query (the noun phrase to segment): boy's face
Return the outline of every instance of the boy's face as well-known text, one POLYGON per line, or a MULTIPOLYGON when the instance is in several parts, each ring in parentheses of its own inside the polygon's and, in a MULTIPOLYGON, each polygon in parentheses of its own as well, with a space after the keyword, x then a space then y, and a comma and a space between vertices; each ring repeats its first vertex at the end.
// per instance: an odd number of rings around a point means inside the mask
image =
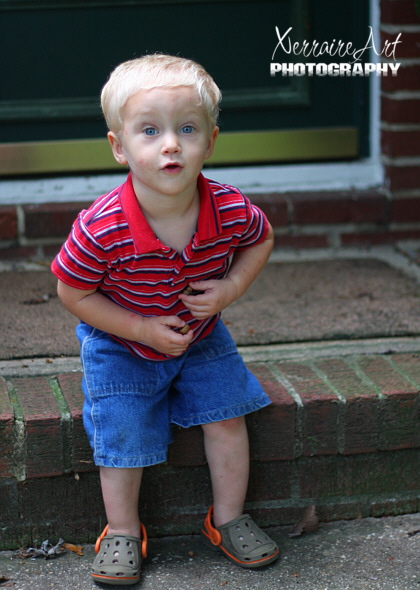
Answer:
POLYGON ((108 135, 115 159, 121 164, 128 165, 131 171, 133 184, 138 199, 143 195, 155 195, 176 196, 186 194, 196 190, 197 178, 201 171, 204 160, 211 156, 219 129, 211 125, 203 107, 197 106, 198 98, 194 89, 186 86, 177 87, 158 87, 141 91, 129 98, 122 112, 122 129, 118 136, 111 131, 108 135))

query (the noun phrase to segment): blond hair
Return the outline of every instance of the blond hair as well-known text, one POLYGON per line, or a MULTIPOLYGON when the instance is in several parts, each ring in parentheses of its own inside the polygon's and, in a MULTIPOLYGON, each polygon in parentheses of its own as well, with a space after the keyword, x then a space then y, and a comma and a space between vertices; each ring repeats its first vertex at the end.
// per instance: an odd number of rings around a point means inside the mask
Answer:
POLYGON ((199 104, 203 106, 209 118, 211 124, 216 125, 219 112, 219 105, 221 98, 221 93, 213 79, 202 66, 193 60, 162 54, 152 54, 124 62, 115 68, 101 92, 101 105, 109 129, 118 134, 122 126, 122 111, 128 99, 142 89, 149 89, 157 87, 164 87, 187 86, 195 88, 199 99, 199 104))

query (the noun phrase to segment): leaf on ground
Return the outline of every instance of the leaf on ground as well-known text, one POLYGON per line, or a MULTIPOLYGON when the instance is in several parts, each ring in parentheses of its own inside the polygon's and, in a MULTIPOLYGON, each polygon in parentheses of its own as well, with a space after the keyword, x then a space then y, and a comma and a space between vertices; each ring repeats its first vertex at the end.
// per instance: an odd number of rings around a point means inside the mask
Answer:
POLYGON ((80 556, 83 556, 83 550, 82 546, 78 546, 70 543, 64 543, 63 546, 66 549, 75 553, 80 556))
POLYGON ((309 505, 306 509, 300 521, 295 525, 291 529, 288 533, 289 537, 295 537, 300 536, 304 533, 309 533, 316 532, 319 527, 319 520, 316 514, 316 509, 314 505, 309 505))

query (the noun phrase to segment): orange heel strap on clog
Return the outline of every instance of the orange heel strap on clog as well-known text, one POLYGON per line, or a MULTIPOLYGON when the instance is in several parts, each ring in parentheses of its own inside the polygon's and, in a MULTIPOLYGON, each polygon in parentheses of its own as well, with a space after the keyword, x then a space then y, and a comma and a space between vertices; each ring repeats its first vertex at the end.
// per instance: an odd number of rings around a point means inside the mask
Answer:
POLYGON ((214 546, 220 546, 222 539, 220 532, 213 526, 212 522, 213 504, 209 510, 207 515, 204 521, 204 531, 202 528, 202 533, 209 539, 214 546))
POLYGON ((100 545, 103 539, 106 535, 109 527, 109 525, 107 524, 100 536, 98 538, 95 545, 95 553, 97 554, 99 551, 100 545))
POLYGON ((219 527, 214 527, 212 520, 213 505, 209 510, 204 522, 201 532, 203 542, 212 549, 218 551, 222 551, 229 560, 244 568, 258 568, 269 564, 279 558, 279 550, 277 544, 264 532, 259 528, 253 520, 250 515, 245 514, 219 527))

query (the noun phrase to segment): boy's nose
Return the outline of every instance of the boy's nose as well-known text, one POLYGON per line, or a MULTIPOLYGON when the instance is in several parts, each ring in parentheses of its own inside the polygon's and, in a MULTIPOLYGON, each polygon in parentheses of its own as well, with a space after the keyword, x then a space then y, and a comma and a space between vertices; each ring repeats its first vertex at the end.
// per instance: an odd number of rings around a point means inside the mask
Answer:
POLYGON ((166 133, 164 136, 162 146, 162 152, 165 153, 175 153, 181 151, 181 147, 177 137, 176 133, 166 133))

